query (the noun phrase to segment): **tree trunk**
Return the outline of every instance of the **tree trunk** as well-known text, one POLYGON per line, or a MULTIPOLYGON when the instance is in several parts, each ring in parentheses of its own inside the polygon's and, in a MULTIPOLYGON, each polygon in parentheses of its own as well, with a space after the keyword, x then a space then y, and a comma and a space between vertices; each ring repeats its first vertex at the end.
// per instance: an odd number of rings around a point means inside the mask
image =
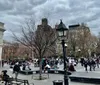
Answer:
POLYGON ((34 59, 34 53, 32 49, 31 51, 31 57, 33 61, 34 59))
POLYGON ((39 73, 39 80, 43 79, 42 78, 42 58, 40 56, 40 60, 38 61, 40 61, 39 66, 40 66, 39 73))

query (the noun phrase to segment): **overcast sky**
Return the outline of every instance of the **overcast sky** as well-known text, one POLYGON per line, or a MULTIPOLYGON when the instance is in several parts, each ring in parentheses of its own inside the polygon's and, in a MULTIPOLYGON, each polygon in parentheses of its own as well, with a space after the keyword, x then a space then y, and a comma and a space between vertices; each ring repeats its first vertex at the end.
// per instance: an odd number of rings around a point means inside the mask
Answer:
POLYGON ((59 21, 61 18, 66 26, 79 23, 87 23, 87 24, 90 28, 92 33, 96 35, 98 34, 100 27, 99 28, 100 22, 100 0, 0 0, 0 22, 6 23, 5 24, 5 28, 6 30, 4 34, 4 39, 9 40, 11 40, 11 34, 10 30, 13 30, 18 35, 20 33, 20 29, 19 26, 24 20, 24 19, 33 15, 34 18, 37 24, 40 24, 42 18, 47 17, 49 20, 49 24, 53 26, 57 23, 59 23, 59 21))

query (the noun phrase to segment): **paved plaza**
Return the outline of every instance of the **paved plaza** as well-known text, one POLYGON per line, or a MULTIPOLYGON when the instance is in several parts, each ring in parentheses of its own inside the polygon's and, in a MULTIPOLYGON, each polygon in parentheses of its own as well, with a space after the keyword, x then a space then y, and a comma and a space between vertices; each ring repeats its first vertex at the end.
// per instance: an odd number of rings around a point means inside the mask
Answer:
MULTIPOLYGON (((44 80, 35 80, 34 78, 38 76, 38 74, 34 74, 32 79, 32 75, 27 75, 19 74, 18 78, 21 79, 26 79, 30 82, 28 83, 34 83, 34 85, 53 85, 53 81, 56 80, 63 80, 63 75, 61 74, 49 74, 49 78, 44 80)), ((96 68, 96 71, 86 72, 85 73, 84 68, 79 65, 75 67, 77 71, 72 74, 76 74, 76 72, 78 76, 78 73, 82 73, 84 75, 90 75, 90 77, 95 77, 93 76, 97 77, 96 76, 98 77, 100 74, 99 70, 100 72, 100 68, 96 68)), ((0 70, 7 70, 9 75, 13 77, 14 77, 14 75, 11 68, 9 68, 9 65, 5 65, 2 69, 1 67, 0 70)), ((90 84, 75 82, 71 82, 69 79, 69 85, 97 85, 95 84, 90 84)), ((31 66, 32 70, 35 70, 39 68, 35 68, 32 64, 31 66)), ((62 69, 64 67, 62 66, 61 65, 59 69, 62 69)), ((43 75, 46 77, 47 75, 48 74, 43 75)))

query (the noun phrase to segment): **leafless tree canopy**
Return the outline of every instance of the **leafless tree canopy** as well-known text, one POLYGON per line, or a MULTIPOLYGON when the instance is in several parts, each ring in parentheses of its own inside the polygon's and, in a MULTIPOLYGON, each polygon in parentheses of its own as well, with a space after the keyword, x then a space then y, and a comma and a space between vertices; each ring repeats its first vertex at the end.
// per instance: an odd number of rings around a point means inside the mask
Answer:
POLYGON ((86 24, 81 24, 80 26, 72 30, 70 30, 69 37, 69 45, 70 47, 69 48, 73 55, 76 56, 77 56, 78 50, 79 49, 81 49, 81 53, 80 51, 82 57, 83 56, 85 56, 83 57, 88 56, 88 50, 94 51, 92 50, 96 47, 93 48, 92 44, 93 45, 96 43, 96 39, 91 33, 89 29, 90 28, 85 25, 86 24))
POLYGON ((38 26, 37 28, 39 29, 36 29, 35 22, 36 21, 29 19, 31 20, 26 21, 24 26, 21 26, 22 31, 21 35, 22 33, 21 37, 16 36, 13 32, 14 38, 14 39, 21 43, 22 44, 26 46, 32 50, 38 58, 41 57, 47 56, 51 54, 55 53, 55 43, 56 39, 55 34, 55 30, 53 29, 48 25, 46 26, 47 25, 43 26, 38 26))

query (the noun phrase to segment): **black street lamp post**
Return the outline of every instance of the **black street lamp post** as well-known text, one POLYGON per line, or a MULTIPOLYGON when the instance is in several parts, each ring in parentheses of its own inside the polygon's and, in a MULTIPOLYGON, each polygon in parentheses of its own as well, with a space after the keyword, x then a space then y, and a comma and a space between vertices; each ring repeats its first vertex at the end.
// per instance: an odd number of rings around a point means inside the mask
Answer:
POLYGON ((67 68, 65 67, 67 67, 66 64, 66 54, 65 41, 66 35, 68 30, 64 24, 63 25, 62 19, 60 23, 61 24, 59 24, 57 29, 55 30, 59 33, 58 34, 62 41, 63 54, 64 64, 64 85, 69 85, 68 80, 67 68))

